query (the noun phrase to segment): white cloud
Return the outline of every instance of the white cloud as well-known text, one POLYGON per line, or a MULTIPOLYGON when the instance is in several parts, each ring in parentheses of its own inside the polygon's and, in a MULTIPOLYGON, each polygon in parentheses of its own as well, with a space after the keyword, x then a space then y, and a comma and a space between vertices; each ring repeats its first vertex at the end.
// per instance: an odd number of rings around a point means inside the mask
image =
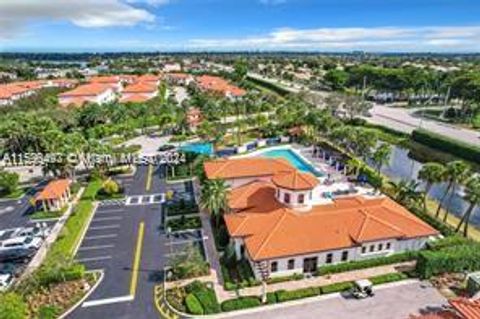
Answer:
POLYGON ((431 27, 400 27, 352 28, 331 28, 301 29, 283 28, 275 30, 267 34, 235 38, 203 38, 191 39, 187 45, 190 49, 223 50, 334 50, 361 50, 384 51, 445 51, 449 50, 462 51, 480 51, 480 26, 469 26, 439 27, 433 26, 431 27))
POLYGON ((132 26, 142 22, 151 23, 155 22, 155 16, 146 10, 135 7, 128 3, 117 0, 77 0, 73 1, 69 0, 0 0, 0 39, 4 38, 14 38, 21 32, 27 23, 45 20, 60 20, 68 21, 80 27, 90 28, 101 27, 124 26, 132 26))

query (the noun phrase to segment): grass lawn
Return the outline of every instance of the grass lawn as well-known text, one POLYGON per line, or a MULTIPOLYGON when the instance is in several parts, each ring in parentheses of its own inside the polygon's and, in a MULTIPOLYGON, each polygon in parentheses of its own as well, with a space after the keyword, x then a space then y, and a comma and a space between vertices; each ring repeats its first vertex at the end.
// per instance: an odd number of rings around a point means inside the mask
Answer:
POLYGON ((0 192, 0 198, 5 199, 17 199, 21 197, 27 192, 29 188, 27 187, 21 188, 23 187, 19 187, 13 192, 12 193, 8 193, 4 192, 5 191, 0 192))
POLYGON ((38 211, 29 216, 31 219, 35 220, 48 219, 59 218, 65 213, 66 209, 66 206, 65 208, 58 211, 42 211, 44 210, 38 211))
POLYGON ((94 206, 93 201, 97 191, 99 190, 102 184, 102 181, 92 181, 87 186, 81 200, 77 203, 60 234, 56 241, 52 245, 47 255, 47 260, 55 256, 60 255, 70 257, 72 257, 73 251, 80 239, 80 237, 93 211, 94 206))

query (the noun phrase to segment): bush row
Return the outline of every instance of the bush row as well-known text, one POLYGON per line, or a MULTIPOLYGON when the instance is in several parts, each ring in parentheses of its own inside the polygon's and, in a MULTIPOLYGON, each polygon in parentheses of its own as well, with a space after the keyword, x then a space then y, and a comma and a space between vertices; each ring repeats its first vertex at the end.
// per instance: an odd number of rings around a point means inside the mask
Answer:
POLYGON ((206 284, 198 281, 194 281, 185 287, 185 291, 188 293, 185 299, 185 304, 187 311, 193 314, 212 314, 219 313, 221 310, 215 293, 213 289, 206 286, 206 284))
MULTIPOLYGON (((347 291, 354 287, 353 282, 341 282, 339 283, 317 287, 308 287, 290 291, 282 290, 267 293, 267 304, 272 304, 284 302, 322 295, 347 291)), ((222 304, 222 311, 229 311, 249 308, 261 305, 261 301, 259 297, 253 296, 242 297, 225 301, 222 304)), ((375 285, 393 282, 408 279, 407 275, 403 273, 392 273, 373 277, 368 279, 375 285)))
POLYGON ((418 257, 418 253, 414 252, 406 252, 386 257, 382 257, 357 261, 353 261, 345 263, 338 264, 325 266, 318 268, 316 274, 317 276, 337 273, 355 270, 368 268, 386 265, 404 262, 414 260, 418 257))
POLYGON ((417 264, 416 270, 419 276, 423 278, 428 278, 442 273, 476 271, 480 270, 480 244, 475 243, 457 246, 453 246, 437 250, 424 251, 420 253, 417 264))
POLYGON ((290 94, 290 92, 286 89, 282 87, 271 82, 262 80, 257 78, 249 77, 248 76, 248 80, 256 84, 266 88, 282 96, 284 96, 290 94))
POLYGON ((415 129, 412 134, 412 139, 417 142, 455 155, 462 158, 476 163, 480 162, 480 149, 479 147, 438 134, 428 131, 421 129, 415 129))

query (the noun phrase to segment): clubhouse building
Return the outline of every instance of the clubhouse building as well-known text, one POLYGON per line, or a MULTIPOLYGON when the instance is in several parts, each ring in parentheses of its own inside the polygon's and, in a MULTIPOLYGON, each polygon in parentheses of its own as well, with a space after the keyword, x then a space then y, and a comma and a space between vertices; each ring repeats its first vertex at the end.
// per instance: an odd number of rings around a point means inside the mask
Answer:
POLYGON ((321 195, 324 180, 309 173, 300 171, 284 159, 256 157, 213 160, 203 164, 208 179, 224 179, 231 189, 228 196, 228 212, 223 216, 238 260, 244 258, 249 261, 258 280, 266 274, 271 277, 290 275, 296 273, 314 273, 318 267, 325 265, 385 256, 408 251, 416 251, 424 248, 430 237, 437 236, 439 232, 415 216, 406 209, 386 196, 360 194, 340 196, 326 200, 321 195))

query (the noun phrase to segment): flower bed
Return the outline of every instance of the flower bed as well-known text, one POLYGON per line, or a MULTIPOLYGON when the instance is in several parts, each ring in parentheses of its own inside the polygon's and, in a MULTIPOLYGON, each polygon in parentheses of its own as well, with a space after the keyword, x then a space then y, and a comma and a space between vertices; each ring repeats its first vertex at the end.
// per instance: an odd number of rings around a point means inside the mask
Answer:
POLYGON ((197 213, 199 212, 198 205, 193 201, 187 201, 183 199, 179 199, 181 200, 174 202, 170 202, 166 204, 165 209, 167 216, 175 216, 191 214, 197 213))
POLYGON ((200 218, 196 216, 192 217, 188 217, 182 216, 182 217, 175 219, 171 219, 167 221, 167 223, 166 227, 170 229, 171 232, 186 230, 193 229, 197 229, 201 228, 201 222, 200 218))

